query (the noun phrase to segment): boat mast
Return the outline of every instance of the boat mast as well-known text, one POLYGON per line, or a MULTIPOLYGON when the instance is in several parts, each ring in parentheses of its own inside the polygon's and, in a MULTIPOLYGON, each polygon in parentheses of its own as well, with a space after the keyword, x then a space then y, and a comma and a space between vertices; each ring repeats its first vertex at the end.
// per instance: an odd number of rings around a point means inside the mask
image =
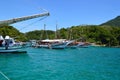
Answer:
POLYGON ((31 16, 27 16, 16 18, 11 19, 7 20, 0 21, 0 25, 6 25, 13 24, 18 22, 25 21, 31 19, 45 16, 49 16, 49 12, 44 12, 44 13, 32 15, 31 16))
POLYGON ((60 38, 60 35, 58 29, 58 24, 56 22, 56 28, 55 35, 55 39, 56 39, 60 38))
POLYGON ((44 32, 46 36, 46 39, 48 39, 48 36, 46 28, 46 24, 44 24, 44 32))
POLYGON ((57 28, 58 24, 56 22, 56 28, 55 35, 55 39, 59 38, 57 36, 57 31, 58 29, 57 28))

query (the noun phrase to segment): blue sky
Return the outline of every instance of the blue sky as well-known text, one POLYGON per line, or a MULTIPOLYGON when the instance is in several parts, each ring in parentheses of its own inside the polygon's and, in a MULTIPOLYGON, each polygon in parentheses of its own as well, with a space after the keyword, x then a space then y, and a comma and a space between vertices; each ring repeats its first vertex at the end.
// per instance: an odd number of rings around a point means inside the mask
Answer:
POLYGON ((1 0, 0 3, 0 20, 5 20, 18 17, 26 16, 34 14, 38 14, 44 12, 44 11, 40 9, 43 8, 49 11, 50 12, 50 16, 49 16, 43 20, 39 21, 37 21, 41 19, 42 18, 32 19, 34 20, 29 20, 13 24, 11 25, 13 26, 22 32, 26 32, 36 30, 40 30, 44 28, 43 25, 46 24, 46 28, 49 30, 55 30, 57 22, 58 26, 59 29, 64 27, 65 28, 78 25, 87 24, 92 24, 97 25, 107 21, 116 17, 120 15, 120 0, 1 0), (34 23, 35 22, 37 23, 34 23), (35 24, 32 24, 33 23, 35 24))

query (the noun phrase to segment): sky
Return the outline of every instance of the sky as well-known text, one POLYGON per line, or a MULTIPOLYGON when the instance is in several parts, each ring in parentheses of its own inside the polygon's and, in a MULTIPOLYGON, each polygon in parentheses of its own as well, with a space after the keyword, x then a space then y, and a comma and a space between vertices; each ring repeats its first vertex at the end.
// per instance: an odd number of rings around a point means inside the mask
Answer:
POLYGON ((14 18, 26 16, 36 14, 43 13, 45 9, 46 10, 49 11, 50 15, 51 16, 45 17, 47 18, 42 19, 43 17, 38 18, 21 22, 13 24, 10 24, 13 26, 21 32, 25 33, 26 32, 35 30, 39 30, 44 29, 44 24, 46 24, 46 30, 56 30, 56 23, 58 28, 58 29, 72 27, 70 26, 85 25, 98 25, 105 22, 118 16, 120 16, 120 0, 1 0, 0 3, 0 21, 14 18))

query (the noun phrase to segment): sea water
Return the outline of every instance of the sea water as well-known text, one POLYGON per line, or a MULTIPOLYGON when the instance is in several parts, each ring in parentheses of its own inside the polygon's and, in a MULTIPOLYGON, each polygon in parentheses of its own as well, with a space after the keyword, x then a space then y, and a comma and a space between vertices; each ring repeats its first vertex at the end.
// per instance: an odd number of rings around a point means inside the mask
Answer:
MULTIPOLYGON (((26 49, 28 53, 26 54, 0 54, 0 71, 5 75, 11 80, 120 80, 120 48, 114 48, 96 47, 90 47, 88 48, 69 49, 56 50, 54 49, 32 48, 28 48, 26 49)), ((7 80, 7 79, 0 74, 0 80, 7 80)))

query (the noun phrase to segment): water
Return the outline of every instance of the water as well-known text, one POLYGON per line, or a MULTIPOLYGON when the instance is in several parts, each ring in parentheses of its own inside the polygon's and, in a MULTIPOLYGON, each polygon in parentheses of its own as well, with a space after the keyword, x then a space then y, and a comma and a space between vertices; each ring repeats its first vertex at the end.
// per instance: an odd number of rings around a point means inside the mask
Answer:
MULTIPOLYGON (((1 71, 11 80, 120 80, 120 48, 97 48, 92 47, 88 48, 71 49, 59 50, 41 49, 33 48, 29 48, 27 49, 28 53, 26 54, 0 54, 0 71, 1 71)), ((0 80, 6 80, 1 74, 0 75, 0 80)))

